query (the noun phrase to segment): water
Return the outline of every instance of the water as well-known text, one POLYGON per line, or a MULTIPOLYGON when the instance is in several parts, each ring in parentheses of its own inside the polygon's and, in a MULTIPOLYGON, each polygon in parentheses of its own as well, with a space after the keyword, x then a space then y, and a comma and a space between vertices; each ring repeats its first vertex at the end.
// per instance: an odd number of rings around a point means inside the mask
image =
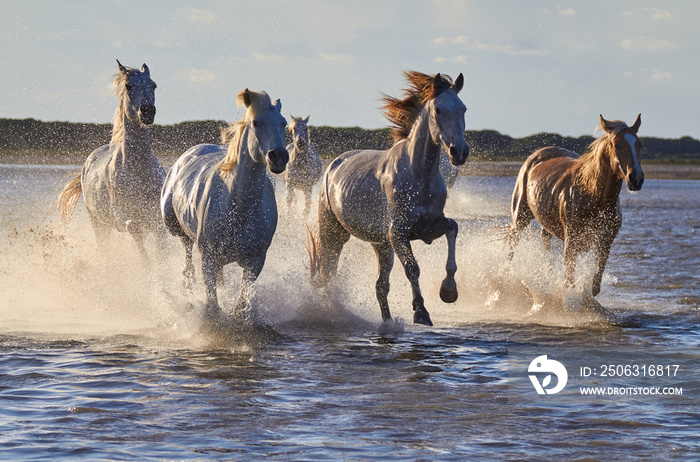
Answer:
MULTIPOLYGON (((397 261, 389 300, 396 322, 382 326, 373 291, 376 265, 371 247, 352 239, 339 263, 342 285, 329 302, 308 285, 303 221, 286 215, 285 209, 252 305, 271 329, 247 329, 234 325, 206 326, 197 314, 204 298, 201 290, 188 298, 179 287, 184 252, 173 238, 167 257, 150 270, 141 263, 134 245, 124 236, 114 234, 110 255, 99 255, 81 201, 69 227, 61 226, 54 208, 55 195, 76 167, 0 166, 0 460, 82 459, 87 460, 427 460, 504 459, 700 459, 698 384, 686 374, 681 382, 688 394, 678 405, 659 397, 602 399, 536 397, 520 404, 509 387, 509 369, 515 349, 556 356, 565 350, 595 348, 611 352, 633 350, 644 356, 667 355, 691 370, 700 357, 699 229, 700 181, 647 181, 641 193, 623 193, 624 225, 614 245, 598 301, 612 314, 608 317, 570 309, 561 299, 561 245, 554 245, 552 257, 544 254, 536 227, 526 235, 508 265, 498 229, 508 222, 508 202, 515 178, 461 177, 448 200, 447 213, 460 221, 458 252, 460 299, 453 305, 442 304, 437 296, 446 254, 445 241, 414 245, 422 271, 421 283, 435 328, 411 325, 410 288, 397 261)), ((224 309, 233 305, 240 271, 233 265, 226 268, 226 290, 221 298, 224 309)), ((579 260, 577 278, 584 294, 592 264, 588 256, 579 260)))

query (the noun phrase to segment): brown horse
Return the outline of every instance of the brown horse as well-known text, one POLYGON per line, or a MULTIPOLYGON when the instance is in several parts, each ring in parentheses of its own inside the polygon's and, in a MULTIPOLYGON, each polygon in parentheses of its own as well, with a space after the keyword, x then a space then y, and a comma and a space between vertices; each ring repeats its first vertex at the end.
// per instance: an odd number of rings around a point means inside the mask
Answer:
POLYGON ((545 247, 549 252, 552 235, 564 241, 565 286, 573 286, 576 259, 579 254, 594 249, 597 256, 597 268, 591 292, 595 297, 600 291, 601 279, 607 262, 611 246, 621 226, 622 217, 619 202, 619 195, 624 178, 630 191, 637 191, 641 189, 644 179, 639 156, 642 144, 637 135, 641 122, 641 113, 631 127, 621 121, 607 121, 601 114, 598 128, 605 131, 604 135, 592 143, 582 156, 563 148, 549 147, 538 150, 525 161, 520 170, 513 193, 511 207, 512 223, 508 231, 506 239, 510 245, 510 258, 523 230, 535 218, 542 226, 542 239, 545 247))

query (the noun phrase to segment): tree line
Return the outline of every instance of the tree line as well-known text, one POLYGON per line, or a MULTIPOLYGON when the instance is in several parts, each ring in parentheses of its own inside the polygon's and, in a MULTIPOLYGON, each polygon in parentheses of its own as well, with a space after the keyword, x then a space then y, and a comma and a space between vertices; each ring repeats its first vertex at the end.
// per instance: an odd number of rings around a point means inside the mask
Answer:
MULTIPOLYGON (((33 119, 0 119, 0 154, 77 155, 82 154, 86 156, 99 145, 110 143, 112 124, 102 124, 59 122, 45 122, 33 119)), ((556 145, 582 154, 595 138, 591 136, 567 137, 551 133, 541 133, 521 138, 514 138, 494 130, 468 130, 466 134, 471 160, 522 160, 539 148, 556 145)), ((186 122, 170 125, 152 125, 150 129, 153 151, 159 157, 178 156, 190 147, 202 143, 220 143, 220 130, 228 125, 225 121, 208 120, 186 122)), ((388 149, 392 144, 389 129, 366 129, 354 127, 311 126, 310 131, 311 140, 323 158, 332 158, 343 152, 355 149, 388 149)), ((644 160, 669 161, 700 161, 700 140, 687 136, 676 139, 648 137, 640 137, 644 145, 643 156, 644 160)))

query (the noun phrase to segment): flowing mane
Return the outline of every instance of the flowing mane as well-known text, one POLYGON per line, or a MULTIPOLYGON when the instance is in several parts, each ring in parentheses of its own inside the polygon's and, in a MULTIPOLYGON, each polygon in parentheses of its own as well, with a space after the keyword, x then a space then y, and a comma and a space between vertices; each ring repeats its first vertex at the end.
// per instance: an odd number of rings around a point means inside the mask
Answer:
POLYGON ((236 101, 238 106, 245 103, 246 99, 248 99, 247 109, 246 113, 242 119, 229 125, 230 126, 222 130, 221 137, 223 144, 228 144, 228 148, 226 156, 223 160, 220 168, 223 175, 229 174, 238 163, 241 144, 241 139, 245 128, 254 118, 259 113, 272 107, 272 103, 270 97, 265 91, 255 92, 246 89, 237 95, 236 101))
MULTIPOLYGON (((602 180, 604 171, 611 169, 610 162, 604 160, 604 156, 614 149, 614 138, 622 131, 630 127, 624 122, 619 120, 613 120, 611 121, 606 121, 608 130, 602 136, 591 143, 579 159, 580 166, 574 177, 575 184, 579 185, 584 192, 592 194, 599 188, 598 182, 602 180)), ((598 123, 595 131, 605 130, 602 121, 598 123)))
POLYGON ((110 141, 110 147, 124 142, 124 118, 125 114, 124 105, 124 99, 129 97, 128 96, 126 88, 126 83, 133 74, 141 72, 138 69, 130 67, 124 66, 127 70, 127 72, 118 72, 114 77, 111 87, 114 91, 117 97, 119 102, 114 114, 113 121, 112 137, 110 141))
POLYGON ((416 71, 404 71, 404 75, 410 86, 405 89, 402 100, 382 93, 382 100, 385 104, 381 107, 385 112, 385 116, 392 125, 391 130, 391 135, 394 142, 407 138, 413 125, 425 104, 429 101, 435 99, 444 90, 451 87, 452 79, 443 73, 440 85, 435 85, 435 77, 416 71))

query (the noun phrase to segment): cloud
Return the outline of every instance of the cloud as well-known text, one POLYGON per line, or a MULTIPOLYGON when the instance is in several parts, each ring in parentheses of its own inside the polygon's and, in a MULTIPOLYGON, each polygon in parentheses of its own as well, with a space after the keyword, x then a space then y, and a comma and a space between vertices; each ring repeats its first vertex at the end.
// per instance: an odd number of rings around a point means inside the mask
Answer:
POLYGON ((577 11, 572 8, 561 8, 558 10, 558 14, 562 16, 569 17, 573 17, 577 15, 577 11))
POLYGON ((216 14, 213 11, 205 9, 189 8, 180 8, 176 13, 176 17, 182 20, 198 24, 202 24, 215 22, 217 18, 216 14))
POLYGON ((640 36, 635 38, 622 40, 620 44, 623 49, 634 51, 647 51, 651 52, 656 51, 669 51, 674 50, 680 46, 676 43, 654 37, 640 36))
POLYGON ((526 55, 531 56, 548 54, 549 52, 545 50, 540 50, 533 48, 521 46, 509 43, 495 43, 485 42, 475 38, 466 36, 458 36, 451 39, 440 37, 433 39, 432 44, 437 47, 443 47, 447 45, 453 45, 463 49, 500 53, 515 55, 526 55))
POLYGON ((213 72, 209 70, 205 69, 188 68, 182 70, 177 73, 183 78, 190 83, 203 84, 210 83, 214 82, 218 80, 218 76, 213 72))
POLYGON ((628 10, 623 12, 623 16, 627 17, 631 17, 639 15, 642 16, 647 16, 654 20, 663 20, 672 18, 671 12, 657 8, 647 8, 645 7, 638 10, 628 10))
POLYGON ((623 73, 624 77, 630 78, 638 76, 644 78, 656 81, 662 81, 671 80, 673 77, 671 73, 657 68, 643 68, 637 71, 628 71, 623 73))
POLYGON ((672 75, 667 71, 663 71, 659 69, 652 69, 652 73, 651 76, 652 80, 668 80, 672 78, 672 75))
POLYGON ((466 55, 459 55, 451 58, 441 57, 436 57, 434 60, 435 63, 453 63, 462 64, 467 63, 468 59, 466 55))

